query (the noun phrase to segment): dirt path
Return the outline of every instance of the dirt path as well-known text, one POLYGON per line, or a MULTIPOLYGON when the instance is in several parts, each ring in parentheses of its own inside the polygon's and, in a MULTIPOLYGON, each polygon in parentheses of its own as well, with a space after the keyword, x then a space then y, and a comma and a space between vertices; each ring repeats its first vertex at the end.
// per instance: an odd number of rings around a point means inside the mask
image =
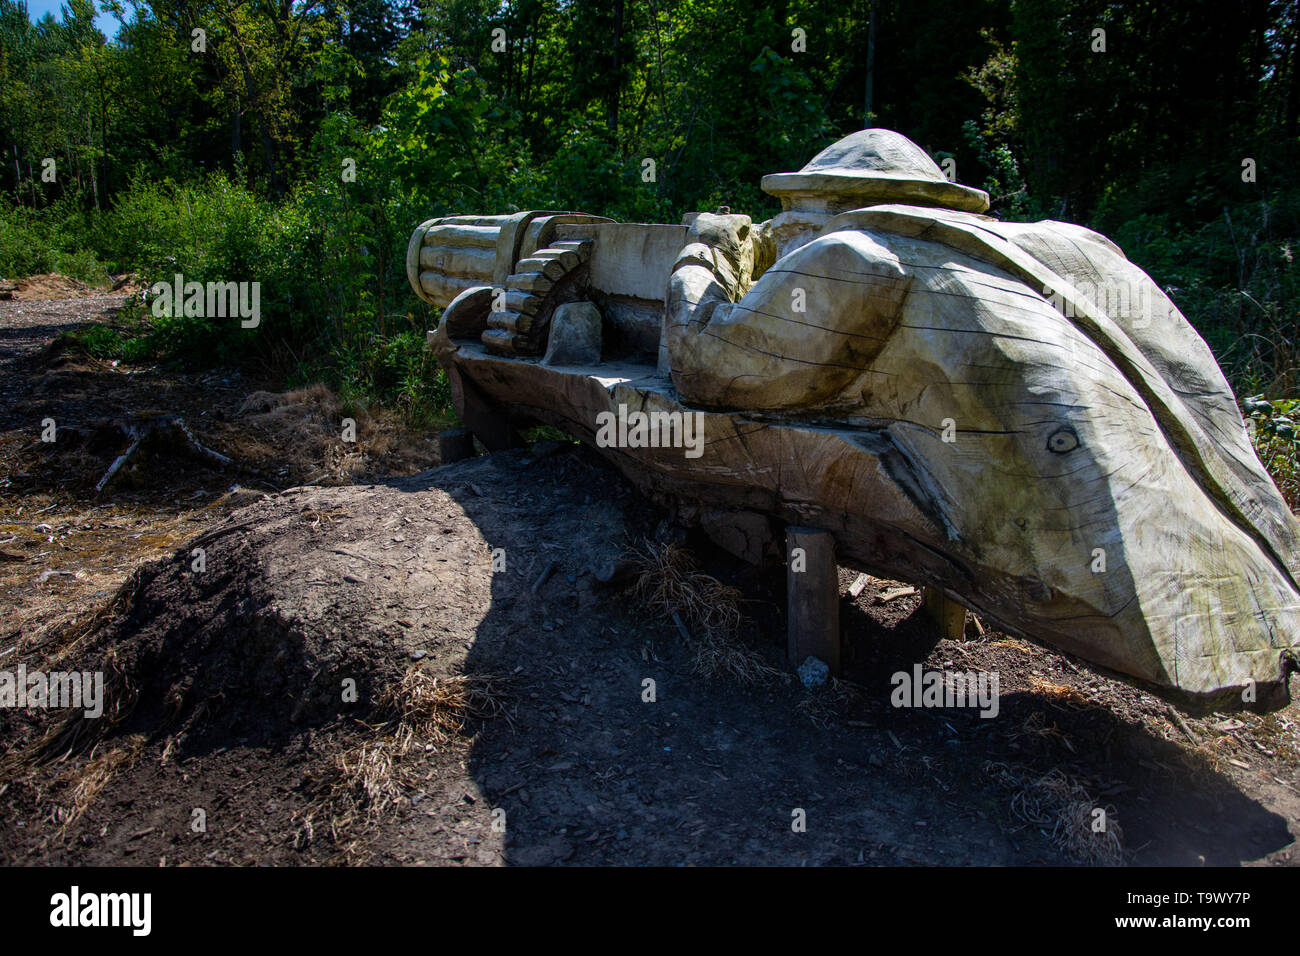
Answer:
MULTIPOLYGON (((842 607, 849 670, 838 688, 809 692, 784 673, 781 575, 738 567, 693 541, 706 571, 739 590, 747 621, 734 648, 762 679, 748 684, 697 673, 704 637, 644 610, 623 588, 600 585, 590 571, 635 542, 673 537, 632 490, 594 455, 574 445, 543 443, 397 479, 254 493, 244 504, 186 511, 150 498, 152 520, 174 520, 174 542, 118 547, 118 564, 144 567, 96 619, 84 614, 108 595, 74 597, 72 581, 27 604, 25 578, 6 579, 1 666, 80 667, 107 673, 111 721, 68 721, 53 712, 0 711, 0 856, 7 862, 172 865, 362 861, 411 864, 1062 864, 1091 862, 1294 865, 1300 816, 1300 710, 1181 720, 1157 699, 1050 650, 970 626, 965 641, 938 640, 911 594, 884 600, 899 584, 875 580, 842 607), (891 674, 923 667, 998 674, 999 714, 984 720, 971 708, 903 709, 890 706, 891 674), (1109 834, 1092 833, 1095 808, 1106 809, 1109 834), (194 571, 193 548, 204 548, 204 570, 194 571), (76 628, 48 626, 80 613, 76 628)), ((22 393, 0 423, 5 442, 69 392, 36 395, 38 375, 0 363, 0 389, 22 393)), ((61 493, 6 471, 5 519, 61 493)), ((54 535, 67 565, 90 562, 92 533, 54 535)), ((216 426, 199 438, 236 455, 241 445, 216 426)), ((210 497, 219 490, 199 469, 192 480, 210 497)), ((244 396, 234 387, 229 412, 235 422, 244 396)), ((50 561, 22 562, 25 576, 50 561)))

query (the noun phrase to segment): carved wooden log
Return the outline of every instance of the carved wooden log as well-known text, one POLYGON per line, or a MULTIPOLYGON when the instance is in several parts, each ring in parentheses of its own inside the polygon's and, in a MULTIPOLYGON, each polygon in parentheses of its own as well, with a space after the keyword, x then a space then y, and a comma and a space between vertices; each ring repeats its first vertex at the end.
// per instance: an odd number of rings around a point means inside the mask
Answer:
POLYGON ((432 305, 445 308, 460 292, 477 285, 504 287, 521 258, 545 255, 576 257, 570 266, 563 266, 561 273, 569 271, 590 256, 590 246, 580 249, 581 241, 551 246, 550 241, 562 226, 609 222, 604 217, 572 212, 529 211, 510 215, 445 217, 426 221, 415 230, 408 245, 406 264, 408 280, 418 296, 432 305))
POLYGON ((506 293, 504 301, 507 310, 531 315, 537 313, 541 309, 543 302, 542 298, 520 290, 508 289, 506 293))
POLYGON ((939 589, 928 587, 923 590, 923 607, 928 617, 934 622, 942 636, 950 640, 963 640, 965 631, 966 608, 946 597, 939 589))
POLYGON ((987 203, 981 192, 950 184, 915 145, 888 131, 871 130, 845 137, 799 172, 764 179, 786 208, 768 224, 729 214, 694 216, 688 227, 559 224, 533 259, 580 239, 589 242, 593 297, 613 314, 616 286, 643 297, 655 283, 634 252, 603 252, 598 236, 609 236, 611 250, 649 249, 669 234, 681 236, 680 253, 663 270, 663 377, 641 361, 556 370, 519 356, 536 344, 483 319, 482 343, 455 335, 481 307, 474 291, 459 297, 431 341, 452 378, 473 384, 481 403, 510 410, 511 419, 552 423, 592 443, 648 494, 703 525, 728 512, 765 516, 775 523, 826 529, 842 565, 935 588, 1011 633, 1028 635, 1175 693, 1196 706, 1239 706, 1250 689, 1266 707, 1283 703, 1300 642, 1300 528, 1253 452, 1228 385, 1205 344, 1152 281, 1103 236, 1065 223, 1005 224, 977 214, 987 203), (1116 306, 1117 285, 1142 307, 1116 306))
POLYGON ((535 257, 520 260, 515 267, 520 273, 533 272, 539 272, 552 280, 557 280, 580 263, 580 259, 575 252, 567 250, 555 250, 551 256, 535 257))
POLYGON ((516 273, 508 277, 507 283, 508 287, 537 295, 543 296, 551 290, 555 284, 554 280, 540 273, 528 273, 524 274, 516 273))

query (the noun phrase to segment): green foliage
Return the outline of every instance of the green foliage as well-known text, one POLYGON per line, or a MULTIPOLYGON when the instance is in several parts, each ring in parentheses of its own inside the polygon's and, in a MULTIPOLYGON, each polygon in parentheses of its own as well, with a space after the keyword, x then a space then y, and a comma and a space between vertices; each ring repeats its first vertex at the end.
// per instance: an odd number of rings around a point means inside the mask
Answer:
POLYGON ((1180 224, 1177 214, 1140 214, 1119 222, 1105 202, 1099 213, 1100 227, 1166 291, 1210 345, 1239 393, 1265 391, 1274 395, 1292 395, 1300 388, 1300 356, 1297 352, 1297 314, 1300 310, 1300 272, 1294 260, 1300 245, 1300 189, 1280 192, 1273 201, 1236 203, 1222 208, 1218 216, 1193 228, 1180 224))
POLYGON ((1300 510, 1300 439, 1297 435, 1297 420, 1300 416, 1300 400, 1283 400, 1267 401, 1262 393, 1244 400, 1253 441, 1258 455, 1292 510, 1300 510))
POLYGON ((70 276, 92 285, 103 286, 108 284, 110 267, 98 257, 88 238, 92 219, 74 199, 64 199, 39 214, 25 207, 0 205, 0 276, 12 278, 55 272, 70 276))

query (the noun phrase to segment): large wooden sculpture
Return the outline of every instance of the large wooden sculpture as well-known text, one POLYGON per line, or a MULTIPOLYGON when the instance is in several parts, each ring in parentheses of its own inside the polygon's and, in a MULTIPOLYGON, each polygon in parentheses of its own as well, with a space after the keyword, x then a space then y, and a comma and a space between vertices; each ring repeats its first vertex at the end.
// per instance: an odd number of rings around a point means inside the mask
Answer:
POLYGON ((833 533, 839 564, 930 586, 996 622, 1210 707, 1240 700, 1283 703, 1300 644, 1300 528, 1255 456, 1228 384, 1204 342, 1156 285, 1103 236, 1066 222, 1004 223, 986 216, 987 195, 947 181, 925 152, 897 133, 872 128, 825 149, 800 172, 765 176, 762 188, 781 199, 783 212, 761 225, 726 210, 691 216, 680 226, 618 223, 569 211, 434 220, 415 230, 407 267, 416 293, 446 310, 430 341, 450 378, 458 412, 490 447, 511 443, 514 427, 536 421, 554 424, 600 447, 639 486, 736 553, 755 559, 776 548, 786 525, 816 527, 833 533))

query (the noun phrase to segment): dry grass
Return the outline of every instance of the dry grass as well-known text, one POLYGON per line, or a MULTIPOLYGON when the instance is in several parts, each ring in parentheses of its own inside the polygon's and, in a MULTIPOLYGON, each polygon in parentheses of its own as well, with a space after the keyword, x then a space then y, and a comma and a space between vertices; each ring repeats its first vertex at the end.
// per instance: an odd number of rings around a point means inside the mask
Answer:
POLYGON ((1047 835, 1058 850, 1088 865, 1116 866, 1124 864, 1123 832, 1111 806, 1099 807, 1083 786, 1057 767, 1040 777, 1027 770, 989 761, 984 768, 995 780, 1012 792, 1010 808, 1014 816, 1038 828, 1047 835), (1105 812, 1104 830, 1097 833, 1094 829, 1097 808, 1105 812))
POLYGON ((404 803, 405 795, 423 779, 418 758, 436 744, 443 744, 464 731, 470 720, 485 720, 503 716, 507 718, 508 680, 486 675, 433 676, 413 667, 396 683, 381 694, 376 709, 384 722, 367 728, 367 737, 339 754, 312 781, 313 796, 307 807, 294 817, 298 828, 294 843, 299 849, 313 842, 321 825, 326 826, 331 842, 347 856, 355 849, 355 841, 347 840, 351 827, 364 820, 374 820, 404 803))
POLYGON ((350 483, 372 473, 403 474, 421 470, 437 460, 435 439, 424 430, 409 429, 396 411, 344 403, 323 383, 283 393, 260 391, 249 394, 239 409, 241 433, 227 441, 246 460, 297 484, 337 485, 350 483), (342 436, 343 418, 352 418, 356 426, 355 442, 344 442, 342 436))
POLYGON ((387 438, 376 434, 370 417, 361 409, 345 409, 329 387, 317 384, 281 394, 257 390, 246 397, 238 413, 251 438, 241 450, 244 456, 255 461, 279 462, 279 471, 304 484, 346 484, 356 479, 366 469, 367 453, 380 455, 387 449, 387 438), (343 418, 352 418, 356 423, 356 442, 344 442, 342 436, 343 418))
POLYGON ((739 632, 744 621, 740 608, 741 592, 700 570, 692 553, 676 544, 657 546, 647 542, 633 550, 633 559, 640 569, 630 590, 634 599, 665 620, 680 619, 691 633, 694 671, 705 678, 728 680, 744 686, 755 686, 786 678, 784 673, 771 665, 740 639, 739 632))
POLYGON ((323 384, 317 384, 283 393, 277 393, 261 390, 250 393, 241 404, 238 414, 242 416, 246 415, 263 416, 297 406, 315 411, 318 423, 321 418, 330 418, 338 414, 341 406, 331 390, 323 384))
POLYGON ((757 686, 788 678, 786 674, 768 663, 757 653, 746 645, 737 637, 705 631, 694 643, 692 665, 695 672, 708 679, 725 679, 744 686, 757 686))
POLYGON ((675 613, 682 617, 694 635, 698 632, 734 638, 743 623, 740 607, 741 595, 738 590, 701 571, 691 551, 674 544, 655 546, 648 542, 633 550, 633 559, 641 568, 631 588, 632 596, 658 615, 670 620, 675 613))
MULTIPOLYGON (((11 291, 11 298, 15 301, 46 301, 93 296, 103 296, 109 293, 106 288, 94 288, 77 279, 56 273, 47 273, 34 275, 14 281, 4 283, 4 290, 11 291)), ((125 295, 130 292, 118 292, 113 294, 125 295)), ((106 279, 103 284, 108 285, 106 279)))
POLYGON ((1228 773, 1227 762, 1234 757, 1234 748, 1240 744, 1228 734, 1203 740, 1195 745, 1185 744, 1181 745, 1178 752, 1181 763, 1194 772, 1224 774, 1228 773))
MULTIPOLYGON (((149 505, 130 502, 90 504, 59 494, 0 495, 0 547, 26 559, 0 562, 0 592, 6 595, 0 631, 22 636, 26 652, 38 651, 55 638, 64 639, 64 629, 74 629, 97 611, 99 592, 110 592, 119 586, 130 570, 144 561, 171 555, 181 544, 221 514, 220 508, 177 511, 174 501, 149 505), (69 573, 53 574, 42 583, 41 574, 46 570, 69 573)), ((97 458, 92 471, 102 473, 105 464, 97 458)))
POLYGON ((1300 764, 1300 725, 1295 722, 1295 709, 1288 709, 1262 716, 1252 714, 1244 731, 1255 750, 1270 750, 1278 761, 1285 766, 1295 767, 1300 764))
POLYGON ((401 681, 387 689, 378 699, 379 713, 390 715, 402 732, 415 738, 441 744, 463 731, 468 720, 487 720, 507 715, 504 705, 509 692, 504 678, 482 675, 432 676, 416 667, 406 672, 401 681))
MULTIPOLYGON (((1199 739, 1196 743, 1185 742, 1183 733, 1176 734, 1180 744, 1179 754, 1184 764, 1194 771, 1208 771, 1224 775, 1231 775, 1230 763, 1235 759, 1264 760, 1272 775, 1289 774, 1293 779, 1300 762, 1300 727, 1295 720, 1293 707, 1265 715, 1238 713, 1229 722, 1208 718, 1192 723, 1199 739)), ((1283 783, 1295 790, 1294 785, 1283 783)))
POLYGON ((1035 648, 1031 645, 1021 640, 1010 637, 1004 637, 991 643, 990 646, 995 647, 1006 647, 1014 649, 1023 653, 1030 654, 1034 652, 1035 648))
POLYGON ((318 821, 326 821, 331 842, 343 847, 346 834, 359 819, 377 817, 398 804, 403 794, 413 782, 414 776, 409 764, 402 763, 410 748, 391 736, 381 735, 371 739, 366 739, 338 754, 315 782, 315 794, 309 806, 296 817, 299 828, 295 842, 300 849, 315 840, 318 821))
MULTIPOLYGON (((60 665, 75 658, 92 639, 115 621, 129 614, 138 599, 145 582, 145 573, 142 565, 136 565, 108 600, 82 619, 75 620, 54 634, 57 643, 49 655, 50 664, 60 665)), ((117 657, 110 651, 106 657, 105 666, 111 668, 117 657)))
POLYGON ((78 766, 70 767, 57 778, 55 784, 65 790, 67 798, 53 806, 50 819, 61 826, 61 833, 65 833, 88 809, 96 797, 118 772, 135 764, 146 743, 145 736, 136 734, 125 738, 121 746, 113 747, 96 756, 93 751, 86 762, 78 766))
POLYGON ((97 718, 88 718, 80 710, 46 721, 42 734, 26 746, 12 748, 0 758, 0 785, 32 775, 40 766, 57 761, 64 761, 89 750, 91 755, 111 730, 129 716, 137 700, 137 686, 119 666, 115 654, 110 650, 99 667, 104 672, 103 713, 97 718))
POLYGON ((1076 752, 1075 747, 1063 731, 1053 722, 1049 722, 1041 712, 1035 711, 1028 715, 1015 730, 1009 732, 1009 739, 1013 741, 1028 737, 1038 741, 1045 742, 1049 741, 1059 743, 1072 753, 1076 752))
POLYGON ((1059 684, 1031 675, 1029 681, 1031 692, 1037 695, 1047 698, 1052 702, 1074 709, 1087 708, 1091 703, 1090 699, 1077 688, 1069 685, 1059 684))

